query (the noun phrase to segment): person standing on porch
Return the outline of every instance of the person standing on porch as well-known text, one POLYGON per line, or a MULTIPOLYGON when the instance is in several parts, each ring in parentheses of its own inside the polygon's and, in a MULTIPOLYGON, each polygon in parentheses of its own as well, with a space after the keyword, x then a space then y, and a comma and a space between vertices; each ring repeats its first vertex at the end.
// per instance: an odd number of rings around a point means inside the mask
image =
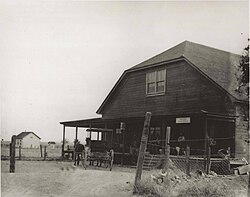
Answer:
POLYGON ((181 132, 179 136, 177 142, 178 140, 178 146, 176 147, 177 153, 177 155, 185 155, 185 137, 182 132, 181 132))

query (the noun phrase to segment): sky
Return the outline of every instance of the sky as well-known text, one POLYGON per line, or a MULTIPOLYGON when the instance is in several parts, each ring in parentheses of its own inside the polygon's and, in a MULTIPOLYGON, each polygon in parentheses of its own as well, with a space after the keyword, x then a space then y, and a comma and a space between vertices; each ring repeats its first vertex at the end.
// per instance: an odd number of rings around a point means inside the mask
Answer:
MULTIPOLYGON (((62 125, 58 122, 101 117, 95 113, 116 82, 125 70, 186 40, 220 49, 234 53, 242 54, 243 48, 247 46, 249 35, 249 6, 248 1, 202 1, 198 1, 128 2, 96 2, 51 0, 53 1, 0 1, 0 99, 0 119, 1 139, 10 140, 12 135, 16 135, 24 131, 34 131, 44 141, 62 141, 62 125)), ((66 138, 72 141, 75 135, 75 129, 66 128, 66 138)), ((79 135, 80 140, 86 136, 85 131, 80 128, 79 135)))

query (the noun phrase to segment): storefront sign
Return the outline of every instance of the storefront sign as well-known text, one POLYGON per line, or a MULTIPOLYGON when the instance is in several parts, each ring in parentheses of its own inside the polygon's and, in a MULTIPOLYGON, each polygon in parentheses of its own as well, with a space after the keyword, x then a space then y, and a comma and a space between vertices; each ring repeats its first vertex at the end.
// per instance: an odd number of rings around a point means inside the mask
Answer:
POLYGON ((176 118, 176 123, 179 124, 187 123, 191 123, 191 118, 189 117, 183 117, 179 118, 176 118))

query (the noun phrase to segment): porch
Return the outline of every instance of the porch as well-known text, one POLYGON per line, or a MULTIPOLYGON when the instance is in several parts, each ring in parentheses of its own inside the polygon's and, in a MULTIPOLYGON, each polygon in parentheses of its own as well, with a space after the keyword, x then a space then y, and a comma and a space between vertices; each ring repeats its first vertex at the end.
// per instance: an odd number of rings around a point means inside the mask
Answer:
MULTIPOLYGON (((202 157, 207 156, 210 146, 211 153, 211 157, 218 157, 218 151, 222 149, 226 151, 230 146, 230 156, 235 157, 235 142, 234 138, 235 134, 235 117, 218 114, 210 113, 203 111, 198 113, 161 116, 152 116, 148 141, 147 151, 151 154, 164 154, 165 147, 166 129, 170 128, 171 132, 170 139, 171 155, 177 155, 177 148, 179 145, 178 138, 181 133, 185 136, 185 146, 190 146, 190 154, 202 157)), ((78 132, 79 128, 85 128, 89 134, 91 139, 93 131, 97 133, 97 137, 96 141, 105 142, 111 150, 111 147, 115 152, 115 163, 126 164, 131 164, 136 163, 142 132, 144 120, 144 117, 129 117, 131 118, 115 119, 109 119, 97 118, 72 121, 60 122, 63 126, 63 131, 62 158, 64 159, 68 150, 65 149, 65 132, 68 127, 75 127, 75 139, 78 139, 78 132)))

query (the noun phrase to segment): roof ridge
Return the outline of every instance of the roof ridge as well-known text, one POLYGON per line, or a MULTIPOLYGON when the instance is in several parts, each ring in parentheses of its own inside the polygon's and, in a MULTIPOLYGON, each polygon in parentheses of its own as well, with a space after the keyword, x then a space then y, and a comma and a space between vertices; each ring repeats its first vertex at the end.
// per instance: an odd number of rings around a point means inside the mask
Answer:
POLYGON ((213 50, 219 51, 231 54, 239 56, 240 56, 242 55, 234 53, 221 49, 220 49, 213 47, 203 44, 198 43, 191 41, 185 40, 184 42, 197 45, 202 47, 209 48, 213 50))
MULTIPOLYGON (((205 48, 210 49, 214 51, 218 51, 232 55, 240 56, 242 55, 234 53, 224 50, 220 49, 203 44, 202 44, 187 40, 185 40, 176 45, 168 48, 168 49, 163 51, 158 54, 152 56, 146 60, 139 63, 132 67, 126 70, 128 70, 133 69, 139 67, 141 67, 142 64, 145 64, 145 62, 147 62, 157 58, 158 57, 162 56, 163 54, 168 52, 181 46, 182 44, 183 46, 183 50, 178 58, 181 57, 187 57, 186 54, 187 53, 189 52, 189 47, 192 47, 192 45, 196 45, 196 46, 205 48)), ((143 65, 144 68, 145 65, 143 65)), ((162 62, 164 62, 163 60, 162 62)))
POLYGON ((186 40, 182 43, 186 43, 185 44, 182 56, 185 57, 187 57, 185 55, 187 48, 187 43, 191 43, 187 40, 186 40))
MULTIPOLYGON (((158 57, 160 57, 164 54, 168 52, 181 46, 181 45, 185 45, 184 46, 183 48, 185 49, 186 45, 187 44, 185 43, 189 41, 183 41, 182 42, 176 45, 171 47, 166 50, 163 51, 156 55, 153 55, 153 56, 149 58, 144 61, 143 61, 128 69, 127 70, 133 69, 139 67, 146 62, 150 61, 157 58, 158 57)), ((183 50, 180 56, 176 57, 178 58, 183 57, 184 53, 184 51, 186 50, 183 50)), ((143 68, 145 66, 144 64, 143 68)), ((162 62, 164 62, 163 60, 162 62)))
POLYGON ((31 133, 32 133, 40 139, 41 139, 37 134, 32 131, 25 131, 20 133, 16 136, 19 140, 20 139, 26 136, 31 133))

